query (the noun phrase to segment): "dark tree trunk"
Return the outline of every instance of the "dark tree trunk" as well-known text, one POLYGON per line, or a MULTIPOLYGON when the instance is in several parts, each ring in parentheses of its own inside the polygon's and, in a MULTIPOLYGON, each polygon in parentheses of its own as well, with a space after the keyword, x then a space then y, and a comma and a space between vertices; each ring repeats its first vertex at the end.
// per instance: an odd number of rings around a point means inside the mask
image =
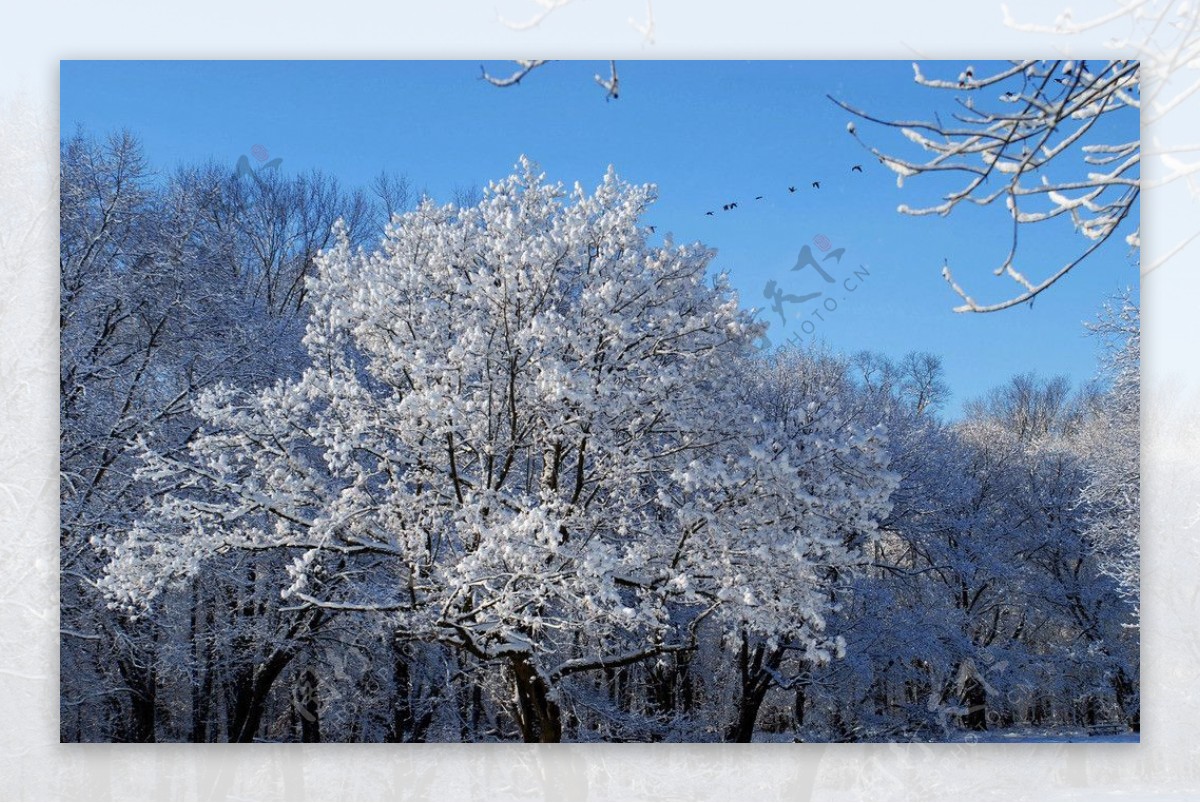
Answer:
POLYGON ((752 741, 758 714, 768 686, 764 683, 754 685, 750 689, 744 690, 738 708, 737 721, 730 730, 728 741, 740 743, 748 743, 752 741))
POLYGON ((278 650, 273 652, 266 662, 254 668, 245 682, 239 684, 234 701, 234 708, 229 727, 229 742, 251 743, 257 735, 265 710, 268 695, 274 682, 295 654, 289 651, 278 650))
POLYGON ((806 693, 804 683, 795 688, 794 715, 795 726, 798 728, 803 728, 805 721, 806 693))
POLYGON ((771 685, 772 679, 766 668, 777 669, 782 657, 782 649, 767 650, 761 643, 751 653, 748 636, 743 636, 738 658, 741 681, 736 721, 727 732, 727 740, 731 742, 748 743, 752 741, 758 714, 767 692, 771 685))
POLYGON ((155 724, 156 673, 152 665, 144 667, 138 666, 130 661, 120 661, 121 671, 128 688, 130 707, 130 717, 124 741, 135 742, 156 742, 155 724))
POLYGON ((471 683, 471 726, 473 737, 477 739, 480 731, 481 724, 483 720, 484 711, 483 690, 477 683, 471 683))
POLYGON ((649 668, 650 703, 653 710, 662 716, 673 717, 681 711, 690 712, 694 703, 694 693, 690 676, 688 654, 676 652, 670 662, 660 666, 656 664, 649 668))
POLYGON ((674 706, 675 695, 674 691, 675 681, 674 673, 670 667, 662 667, 654 665, 649 668, 648 675, 649 694, 651 709, 661 716, 671 716, 674 712, 674 706))
MULTIPOLYGON (((233 699, 227 725, 228 741, 240 743, 252 742, 256 738, 273 684, 302 647, 326 622, 326 613, 317 608, 305 617, 298 618, 271 643, 278 644, 262 663, 254 663, 252 659, 243 664, 235 677, 233 699)), ((262 619, 263 615, 253 600, 254 570, 250 571, 250 589, 243 601, 241 615, 247 619, 262 619)), ((247 636, 234 640, 240 656, 253 649, 247 636)))
POLYGON ((118 741, 133 742, 156 742, 156 704, 157 680, 153 647, 154 639, 149 639, 149 646, 142 648, 135 646, 133 623, 124 621, 121 628, 132 642, 129 653, 118 656, 116 664, 127 691, 130 708, 129 719, 118 728, 118 741))
POLYGON ((1140 734, 1140 710, 1134 685, 1123 669, 1118 669, 1113 678, 1112 682, 1118 707, 1132 731, 1140 734))
POLYGON ((459 737, 461 742, 466 743, 473 741, 471 737, 472 704, 471 693, 471 683, 460 684, 453 692, 453 698, 456 702, 459 724, 459 737))
POLYGON ((606 667, 604 673, 610 694, 610 701, 614 706, 623 711, 630 711, 630 688, 628 667, 620 667, 615 669, 606 667))
POLYGON ((518 721, 524 741, 528 743, 561 743, 562 735, 561 713, 559 707, 549 696, 550 690, 548 685, 525 655, 513 656, 511 664, 514 674, 517 694, 518 714, 518 721))
POLYGON ((682 690, 682 705, 684 713, 689 715, 693 712, 695 705, 695 688, 691 671, 691 654, 676 653, 676 659, 678 670, 678 681, 682 690))
POLYGON ((201 743, 209 741, 209 724, 211 716, 213 693, 213 656, 212 635, 214 631, 213 620, 214 615, 213 606, 204 602, 200 595, 199 584, 195 583, 194 590, 192 620, 192 670, 195 676, 192 692, 192 703, 191 708, 192 718, 189 742, 201 743))
POLYGON ((392 721, 386 741, 399 743, 411 740, 414 723, 414 717, 411 701, 412 697, 411 678, 408 658, 398 640, 393 647, 393 684, 392 721))

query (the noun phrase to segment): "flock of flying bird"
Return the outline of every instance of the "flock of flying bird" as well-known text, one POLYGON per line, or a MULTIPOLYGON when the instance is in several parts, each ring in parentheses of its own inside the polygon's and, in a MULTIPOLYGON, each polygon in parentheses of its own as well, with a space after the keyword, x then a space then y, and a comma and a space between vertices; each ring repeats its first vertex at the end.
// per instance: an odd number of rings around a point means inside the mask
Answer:
MULTIPOLYGON (((722 205, 721 210, 727 212, 738 208, 738 201, 732 201, 722 205)), ((851 167, 851 172, 857 172, 862 173, 863 169, 861 164, 856 164, 851 167)), ((821 185, 820 180, 814 180, 811 185, 813 189, 820 189, 821 185)), ((787 189, 789 194, 797 192, 797 187, 794 185, 789 185, 787 189)), ((714 216, 716 211, 710 210, 705 212, 705 216, 714 216)), ((754 201, 760 201, 766 197, 762 195, 756 195, 754 201)))

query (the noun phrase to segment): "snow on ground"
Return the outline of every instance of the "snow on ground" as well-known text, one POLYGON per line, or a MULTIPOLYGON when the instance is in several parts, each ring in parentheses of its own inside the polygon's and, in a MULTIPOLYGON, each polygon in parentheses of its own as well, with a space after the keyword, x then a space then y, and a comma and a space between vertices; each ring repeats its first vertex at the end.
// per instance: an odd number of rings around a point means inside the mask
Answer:
MULTIPOLYGON (((883 740, 865 738, 863 742, 982 743, 1129 743, 1136 744, 1140 742, 1140 734, 1130 731, 1112 734, 1099 734, 1091 735, 1083 728, 1012 728, 985 732, 953 731, 945 735, 940 733, 923 738, 883 740)), ((754 741, 759 742, 795 742, 794 735, 786 733, 756 733, 754 741)))

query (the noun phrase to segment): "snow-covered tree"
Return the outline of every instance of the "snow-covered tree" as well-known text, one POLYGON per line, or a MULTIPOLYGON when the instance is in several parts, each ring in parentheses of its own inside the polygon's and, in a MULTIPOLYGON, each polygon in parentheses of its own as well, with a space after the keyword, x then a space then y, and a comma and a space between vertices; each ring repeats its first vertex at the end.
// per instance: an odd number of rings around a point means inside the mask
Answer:
MULTIPOLYGON (((1135 220, 1124 241, 1135 248, 1140 244, 1134 211, 1140 188, 1140 145, 1138 122, 1141 93, 1136 60, 1017 61, 984 75, 968 65, 956 78, 930 78, 914 63, 916 84, 956 96, 954 111, 948 118, 889 120, 836 99, 830 99, 863 120, 897 129, 917 147, 910 151, 863 145, 897 176, 898 183, 921 175, 945 190, 938 204, 918 206, 900 205, 899 212, 910 215, 948 215, 965 203, 982 206, 1003 203, 1011 226, 1011 245, 993 272, 1014 281, 1016 287, 999 302, 980 302, 956 280, 949 265, 942 266, 943 276, 963 302, 955 311, 984 312, 1000 310, 1033 300, 1106 243, 1132 213, 1135 220), (1068 219, 1086 242, 1063 264, 1018 265, 1018 246, 1032 225, 1068 219)), ((861 141, 855 122, 848 123, 847 130, 861 141)), ((1039 259, 1024 252, 1022 261, 1039 259)))
MULTIPOLYGON (((1080 501, 1096 459, 1081 443, 1096 422, 1094 393, 1070 394, 1065 380, 1040 380, 1025 374, 994 390, 980 403, 970 405, 971 417, 958 428, 975 454, 999 453, 1001 459, 984 468, 971 468, 969 476, 992 496, 983 520, 970 523, 969 532, 990 534, 997 559, 984 569, 994 575, 981 612, 991 617, 975 624, 975 643, 988 647, 993 656, 1002 656, 1006 672, 991 679, 995 691, 1033 689, 1046 696, 1041 716, 1091 725, 1118 716, 1137 728, 1137 672, 1136 639, 1123 631, 1129 614, 1119 598, 1117 584, 1105 574, 1088 533, 1095 512, 1080 501), (979 641, 980 624, 987 637, 979 641)), ((1013 721, 1012 699, 993 710, 994 693, 987 694, 987 716, 1013 721)))
POLYGON ((654 239, 638 220, 655 193, 608 175, 593 193, 546 183, 529 162, 482 194, 464 190, 446 207, 428 201, 383 223, 381 212, 409 208, 403 179, 380 178, 374 206, 320 177, 236 173, 211 163, 156 178, 127 134, 100 143, 81 135, 62 143, 62 738, 73 740, 687 740, 944 738, 954 727, 1074 726, 1120 718, 1137 728, 1138 329, 1136 305, 1123 298, 1094 327, 1109 344, 1100 381, 1078 394, 1064 381, 1017 375, 948 422, 938 412, 947 395, 937 356, 754 349, 759 329, 711 266, 710 249, 654 239), (383 240, 364 252, 364 231, 387 225, 383 240))
POLYGON ((1089 480, 1079 496, 1089 513, 1088 535, 1100 557, 1103 570, 1117 580, 1122 591, 1134 607, 1135 618, 1139 615, 1140 565, 1140 318, 1138 308, 1128 294, 1106 305, 1098 320, 1087 328, 1106 341, 1102 375, 1110 386, 1101 398, 1098 414, 1083 433, 1084 450, 1089 462, 1089 480))
POLYGON ((113 557, 104 584, 115 604, 140 609, 177 579, 193 575, 225 554, 280 554, 290 559, 290 580, 279 587, 287 610, 376 616, 380 627, 412 642, 440 644, 511 681, 514 717, 526 741, 559 741, 571 677, 695 649, 697 629, 709 622, 727 632, 749 633, 823 656, 829 580, 869 535, 888 490, 874 432, 812 426, 785 433, 750 405, 740 371, 760 330, 722 281, 709 282, 710 250, 699 245, 649 245, 637 219, 654 197, 654 188, 625 185, 610 171, 593 194, 548 183, 524 158, 514 176, 489 186, 479 205, 463 208, 426 203, 394 219, 377 251, 355 251, 341 227, 335 245, 319 257, 307 297, 313 308, 304 342, 310 363, 301 376, 257 391, 224 387, 204 395, 194 409, 204 424, 183 457, 147 450, 142 479, 160 487, 157 503, 136 527, 108 544, 113 557), (855 481, 804 464, 863 453, 855 481))
MULTIPOLYGON (((785 348, 746 364, 743 384, 754 408, 770 426, 779 445, 793 452, 790 461, 801 479, 803 496, 826 500, 820 513, 846 553, 840 563, 825 563, 823 580, 831 614, 839 611, 853 579, 863 573, 867 555, 878 537, 878 523, 888 512, 896 478, 887 468, 889 461, 886 426, 872 417, 861 415, 846 393, 847 378, 844 363, 830 354, 785 348)), ((761 706, 772 688, 796 689, 808 671, 845 655, 845 637, 834 628, 794 629, 784 618, 782 630, 742 624, 728 641, 735 656, 737 703, 726 734, 731 741, 751 741, 761 706), (825 640, 814 640, 825 629, 825 640)))
POLYGON ((1120 626, 1124 618, 1113 582, 1102 575, 1086 535, 1087 514, 1078 499, 1090 462, 1075 440, 1087 429, 1095 395, 1073 395, 1065 380, 1018 376, 968 406, 960 421, 941 422, 927 400, 941 395, 936 357, 910 354, 901 361, 866 352, 851 358, 839 393, 861 422, 887 425, 890 468, 900 479, 864 564, 841 591, 845 603, 833 614, 828 627, 846 638, 846 660, 809 668, 791 677, 798 730, 803 738, 825 740, 940 739, 959 727, 982 730, 1019 724, 1060 725, 1103 721, 1117 711, 1136 726, 1136 643, 1120 626))
MULTIPOLYGON (((199 275, 187 276, 177 266, 198 256, 193 235, 199 199, 189 186, 158 193, 136 138, 124 131, 99 142, 81 133, 64 140, 61 147, 60 260, 60 508, 63 734, 78 739, 154 740, 157 659, 152 629, 106 612, 93 586, 101 565, 91 541, 129 526, 145 489, 133 480, 136 437, 157 428, 156 446, 165 450, 177 447, 186 436, 190 395, 221 362, 220 349, 191 354, 186 340, 204 341, 200 317, 189 318, 188 311, 214 312, 223 307, 199 275)), ((236 332, 225 331, 231 345, 237 342, 236 332)), ((223 318, 215 314, 208 321, 217 325, 223 318)))
POLYGON ((408 204, 408 189, 403 177, 380 174, 372 185, 377 200, 374 204, 362 190, 344 191, 337 179, 318 170, 293 176, 265 166, 255 171, 244 169, 221 178, 218 191, 203 208, 208 224, 219 233, 226 252, 222 255, 237 276, 243 277, 263 313, 270 317, 295 317, 303 311, 308 278, 313 272, 313 261, 319 251, 332 245, 332 222, 341 218, 353 242, 361 242, 363 232, 379 218, 385 219, 408 204))
POLYGON ((157 176, 146 162, 137 139, 126 131, 100 140, 79 131, 61 144, 60 367, 61 572, 63 736, 75 740, 153 740, 160 728, 166 675, 184 679, 191 710, 191 739, 206 740, 218 728, 209 713, 226 694, 220 681, 246 688, 239 677, 259 665, 250 641, 266 641, 257 630, 286 633, 294 622, 272 621, 267 599, 250 606, 238 582, 211 589, 196 584, 178 591, 168 613, 135 619, 107 609, 95 586, 106 558, 99 546, 132 525, 151 486, 136 478, 139 444, 166 455, 182 449, 198 423, 191 408, 202 390, 224 379, 249 386, 289 373, 300 353, 299 296, 283 291, 301 281, 317 248, 312 238, 331 229, 337 209, 356 211, 363 203, 323 177, 238 176, 231 168, 211 164, 185 167, 157 176), (189 652, 161 642, 164 633, 186 628, 195 642, 189 652))

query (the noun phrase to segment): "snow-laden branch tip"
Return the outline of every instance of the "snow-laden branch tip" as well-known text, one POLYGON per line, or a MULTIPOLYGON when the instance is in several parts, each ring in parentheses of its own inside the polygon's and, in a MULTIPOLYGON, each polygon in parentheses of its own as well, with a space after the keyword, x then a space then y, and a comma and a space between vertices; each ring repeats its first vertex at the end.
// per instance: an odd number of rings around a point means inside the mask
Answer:
POLYGON ((516 21, 510 20, 498 14, 497 17, 502 24, 514 31, 525 31, 535 28, 556 11, 570 4, 571 0, 532 0, 539 8, 534 14, 524 20, 516 21))
MULTIPOLYGON (((1194 97, 1200 89, 1200 4, 1193 2, 1151 2, 1147 0, 1117 0, 1113 10, 1077 21, 1068 8, 1051 24, 1020 22, 1003 4, 1004 22, 1010 28, 1031 33, 1073 36, 1108 28, 1113 32, 1107 43, 1115 52, 1131 55, 1139 61, 1143 84, 1141 121, 1148 135, 1157 132, 1159 122, 1194 97)), ((1200 196, 1193 178, 1200 167, 1200 145, 1178 143, 1163 148, 1156 142, 1155 152, 1166 172, 1153 185, 1162 186, 1186 180, 1192 199, 1200 196)), ((1196 237, 1194 233, 1186 236, 1153 264, 1142 266, 1142 275, 1147 275, 1178 253, 1196 237)), ((1135 234, 1126 238, 1135 249, 1141 238, 1135 234)))
MULTIPOLYGON (((846 130, 883 165, 896 174, 898 188, 911 178, 932 174, 959 178, 961 183, 932 205, 899 204, 899 213, 917 216, 952 214, 959 205, 989 206, 1002 199, 1010 232, 1010 249, 991 272, 1017 283, 1018 289, 997 302, 978 302, 945 266, 942 273, 951 289, 963 300, 957 312, 993 312, 1029 302, 1061 280, 1112 236, 1134 209, 1140 193, 1141 146, 1136 137, 1141 98, 1137 62, 1126 60, 1104 62, 1064 61, 1016 61, 985 75, 967 65, 954 79, 931 78, 914 63, 914 80, 923 87, 967 96, 950 123, 936 115, 931 119, 894 120, 881 118, 830 95, 832 101, 858 119, 896 131, 916 148, 903 152, 865 143, 852 118, 846 130), (1018 253, 1020 229, 1061 219, 1070 219, 1071 229, 1088 241, 1076 256, 1057 266, 1018 267, 1017 260, 1038 260, 1039 256, 1018 253), (1096 123, 1103 118, 1108 130, 1124 121, 1131 139, 1115 142, 1100 140, 1096 123)), ((1124 238, 1125 245, 1141 242, 1135 231, 1124 238)))
POLYGON ((610 60, 610 76, 606 79, 597 73, 594 77, 595 82, 604 89, 606 93, 606 99, 617 99, 619 96, 619 80, 615 61, 610 60))
POLYGON ((549 60, 517 60, 517 69, 508 76, 498 77, 491 74, 481 65, 481 78, 494 86, 501 87, 508 87, 516 85, 532 71, 546 64, 549 60))

